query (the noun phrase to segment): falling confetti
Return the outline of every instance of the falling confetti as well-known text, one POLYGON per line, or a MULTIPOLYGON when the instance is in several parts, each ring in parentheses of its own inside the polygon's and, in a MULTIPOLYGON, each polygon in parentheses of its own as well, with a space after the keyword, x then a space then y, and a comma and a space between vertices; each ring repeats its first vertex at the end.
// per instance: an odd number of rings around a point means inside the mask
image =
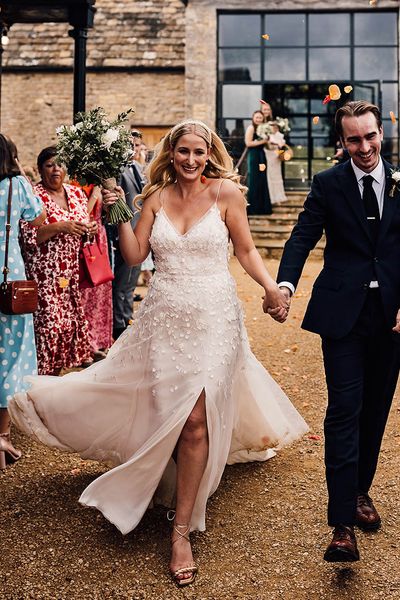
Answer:
POLYGON ((350 85, 344 87, 344 91, 347 95, 348 94, 353 90, 353 87, 350 85))
POLYGON ((331 84, 333 85, 330 85, 328 90, 330 98, 330 99, 335 101, 340 99, 341 95, 340 87, 335 84, 331 84))
POLYGON ((261 99, 259 101, 261 104, 268 105, 268 102, 265 101, 261 99))
POLYGON ((369 5, 372 6, 377 6, 377 0, 369 0, 369 5))
POLYGON ((260 164, 259 165, 259 171, 262 172, 266 170, 266 165, 262 163, 260 164))
POLYGON ((312 118, 314 124, 317 125, 319 121, 320 117, 318 116, 314 116, 313 119, 312 118))
POLYGON ((263 39, 267 40, 271 39, 270 38, 269 34, 263 34, 262 37, 263 39))
POLYGON ((330 95, 327 95, 322 102, 324 105, 327 104, 331 101, 331 99, 330 95))
POLYGON ((393 111, 390 111, 389 113, 391 120, 393 124, 396 124, 396 117, 393 111))

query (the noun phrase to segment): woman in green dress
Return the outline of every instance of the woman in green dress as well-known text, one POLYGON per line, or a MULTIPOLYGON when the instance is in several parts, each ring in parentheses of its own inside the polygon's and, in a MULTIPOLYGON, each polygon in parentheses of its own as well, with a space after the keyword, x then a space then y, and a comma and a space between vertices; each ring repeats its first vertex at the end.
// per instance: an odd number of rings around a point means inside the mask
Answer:
POLYGON ((245 143, 248 150, 247 155, 247 161, 248 171, 247 180, 248 192, 247 197, 248 205, 247 209, 248 215, 267 215, 272 213, 272 210, 267 180, 267 168, 266 157, 264 149, 269 140, 260 138, 257 134, 257 127, 264 122, 264 116, 262 112, 257 110, 252 114, 252 122, 247 129, 245 135, 245 143))

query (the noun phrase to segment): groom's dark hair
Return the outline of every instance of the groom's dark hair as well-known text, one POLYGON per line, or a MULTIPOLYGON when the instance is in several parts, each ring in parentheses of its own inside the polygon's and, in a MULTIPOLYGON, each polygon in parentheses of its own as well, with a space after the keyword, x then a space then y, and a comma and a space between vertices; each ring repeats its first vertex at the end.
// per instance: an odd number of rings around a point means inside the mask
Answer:
POLYGON ((358 101, 349 101, 337 110, 335 117, 335 126, 337 134, 341 139, 343 136, 343 132, 342 121, 344 117, 357 117, 370 112, 374 115, 379 129, 382 127, 382 120, 379 108, 375 105, 363 100, 358 101))

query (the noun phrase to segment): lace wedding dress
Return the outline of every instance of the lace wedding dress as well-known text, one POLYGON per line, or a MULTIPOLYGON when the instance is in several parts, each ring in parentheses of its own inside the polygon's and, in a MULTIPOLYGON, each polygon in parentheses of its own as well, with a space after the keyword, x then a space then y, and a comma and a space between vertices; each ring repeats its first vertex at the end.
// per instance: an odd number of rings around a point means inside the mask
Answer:
POLYGON ((28 378, 31 384, 29 392, 16 394, 8 407, 13 421, 25 432, 45 444, 67 451, 78 452, 83 458, 110 461, 116 466, 92 482, 81 495, 80 503, 99 509, 124 535, 137 525, 152 500, 169 506, 174 502, 175 482, 175 464, 171 456, 183 427, 201 392, 205 389, 209 445, 209 455, 193 512, 192 529, 205 530, 205 510, 208 497, 216 490, 226 464, 269 459, 276 449, 300 437, 308 427, 283 392, 251 352, 243 322, 242 310, 236 294, 234 281, 228 270, 228 233, 216 203, 184 234, 178 233, 162 207, 157 215, 150 240, 155 258, 156 272, 151 280, 148 292, 132 324, 110 349, 107 358, 83 371, 67 374, 61 378, 46 376, 28 378))

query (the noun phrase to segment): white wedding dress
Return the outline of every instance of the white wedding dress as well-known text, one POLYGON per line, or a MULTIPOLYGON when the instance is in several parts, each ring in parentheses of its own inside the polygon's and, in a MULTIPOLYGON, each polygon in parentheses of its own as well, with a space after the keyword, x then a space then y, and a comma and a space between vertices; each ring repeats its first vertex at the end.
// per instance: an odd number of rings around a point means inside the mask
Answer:
POLYGON ((251 352, 233 279, 228 270, 228 233, 216 203, 183 235, 177 232, 163 208, 157 214, 150 240, 155 259, 156 272, 133 323, 111 348, 106 358, 83 371, 70 373, 60 378, 48 376, 30 377, 29 393, 16 394, 8 406, 14 423, 25 432, 47 445, 71 452, 78 452, 83 458, 110 461, 116 466, 92 482, 81 495, 80 502, 87 506, 95 507, 125 535, 136 526, 153 500, 168 506, 174 503, 175 481, 175 463, 171 457, 183 427, 201 392, 205 389, 209 445, 209 455, 192 516, 191 529, 205 530, 205 511, 207 499, 217 488, 226 464, 266 459, 274 455, 276 449, 295 440, 307 431, 307 425, 283 392, 251 352))

